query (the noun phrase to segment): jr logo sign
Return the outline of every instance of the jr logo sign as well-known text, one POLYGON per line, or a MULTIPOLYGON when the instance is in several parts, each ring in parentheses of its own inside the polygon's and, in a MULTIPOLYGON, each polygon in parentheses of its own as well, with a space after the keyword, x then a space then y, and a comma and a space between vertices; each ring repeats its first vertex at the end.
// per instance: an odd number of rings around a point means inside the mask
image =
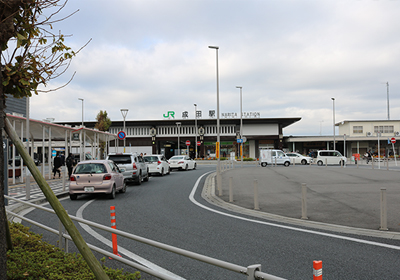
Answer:
POLYGON ((166 116, 166 114, 163 114, 164 118, 172 118, 170 117, 174 118, 175 112, 173 111, 168 111, 166 116))

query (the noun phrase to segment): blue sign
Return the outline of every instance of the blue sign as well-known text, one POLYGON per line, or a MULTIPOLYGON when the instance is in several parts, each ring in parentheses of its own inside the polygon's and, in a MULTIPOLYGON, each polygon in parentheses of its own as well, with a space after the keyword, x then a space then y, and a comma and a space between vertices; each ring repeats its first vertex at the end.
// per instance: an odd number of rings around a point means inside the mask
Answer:
POLYGON ((237 139, 237 143, 243 143, 243 139, 237 139))
POLYGON ((119 131, 117 135, 120 140, 121 140, 125 139, 126 135, 127 134, 123 131, 120 131, 120 133, 119 131))
POLYGON ((55 150, 52 151, 52 155, 54 158, 57 154, 57 151, 55 150))

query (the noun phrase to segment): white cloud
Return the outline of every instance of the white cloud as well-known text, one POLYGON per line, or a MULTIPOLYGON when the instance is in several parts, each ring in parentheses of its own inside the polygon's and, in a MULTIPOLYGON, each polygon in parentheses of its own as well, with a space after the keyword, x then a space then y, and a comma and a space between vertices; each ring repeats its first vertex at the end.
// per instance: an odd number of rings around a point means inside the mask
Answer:
POLYGON ((336 120, 363 119, 386 119, 386 80, 390 85, 391 119, 400 119, 399 80, 399 58, 400 1, 319 1, 315 0, 293 1, 263 1, 259 0, 239 1, 185 1, 181 0, 165 1, 119 0, 112 3, 108 1, 69 1, 66 12, 80 9, 79 13, 59 25, 63 33, 75 35, 66 41, 76 49, 83 45, 90 37, 94 39, 73 61, 67 75, 48 85, 54 88, 66 82, 75 70, 77 74, 70 85, 59 91, 32 97, 32 117, 39 119, 54 117, 58 120, 80 121, 81 117, 81 103, 78 98, 85 98, 85 120, 94 120, 99 110, 106 110, 112 120, 123 120, 119 108, 129 108, 128 119, 161 119, 163 113, 172 110, 177 112, 188 111, 193 118, 194 102, 203 113, 203 118, 208 115, 208 110, 216 108, 215 50, 209 49, 209 45, 219 45, 220 95, 221 112, 239 112, 239 85, 243 87, 243 111, 261 111, 261 117, 302 117, 301 121, 284 129, 286 135, 308 135, 332 134, 332 97, 336 97, 336 120))

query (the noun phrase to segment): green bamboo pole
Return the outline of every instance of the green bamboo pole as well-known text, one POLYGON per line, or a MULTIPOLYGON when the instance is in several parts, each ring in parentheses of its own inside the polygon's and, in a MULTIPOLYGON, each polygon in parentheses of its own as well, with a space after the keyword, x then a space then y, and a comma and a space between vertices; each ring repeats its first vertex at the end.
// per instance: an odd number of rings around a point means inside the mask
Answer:
POLYGON ((5 117, 5 130, 19 152, 38 185, 40 187, 46 198, 54 210, 66 229, 80 252, 84 258, 97 279, 101 280, 109 278, 102 268, 99 262, 95 257, 76 227, 61 204, 36 166, 16 133, 7 117, 5 117))

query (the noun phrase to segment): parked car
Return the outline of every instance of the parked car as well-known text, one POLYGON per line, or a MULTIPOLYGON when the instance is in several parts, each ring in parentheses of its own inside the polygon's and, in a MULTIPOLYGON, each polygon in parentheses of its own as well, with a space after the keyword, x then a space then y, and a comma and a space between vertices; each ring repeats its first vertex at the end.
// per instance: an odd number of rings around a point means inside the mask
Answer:
POLYGON ((347 161, 346 157, 343 156, 339 151, 333 150, 320 150, 317 152, 317 156, 316 161, 319 166, 321 166, 325 164, 334 164, 345 165, 347 161))
POLYGON ((109 198, 114 199, 117 191, 124 193, 126 192, 126 184, 121 171, 113 161, 109 160, 91 160, 89 161, 82 161, 78 163, 70 177, 69 186, 69 194, 71 200, 76 200, 79 194, 98 193, 107 193, 109 198))
POLYGON ((124 177, 124 180, 128 183, 132 182, 139 185, 144 181, 148 181, 149 177, 148 168, 143 159, 143 157, 137 154, 127 153, 109 153, 106 159, 114 161, 122 172, 124 177))
POLYGON ((286 153, 286 155, 290 158, 292 165, 294 161, 295 164, 299 164, 301 163, 302 165, 311 164, 313 161, 314 160, 310 157, 301 155, 301 154, 294 152, 286 153))
POLYGON ((171 170, 176 169, 181 170, 196 169, 197 165, 196 161, 185 155, 180 155, 182 156, 174 156, 172 157, 168 160, 171 170))
POLYGON ((287 168, 290 164, 290 159, 284 152, 280 150, 270 149, 261 149, 259 150, 260 156, 260 163, 262 167, 266 167, 268 164, 271 165, 277 164, 278 165, 283 165, 287 168))
MULTIPOLYGON (((17 167, 21 165, 21 157, 19 156, 15 156, 14 162, 15 160, 15 166, 17 167)), ((8 164, 12 166, 13 162, 13 160, 11 157, 8 161, 8 164)))
POLYGON ((164 155, 145 155, 143 158, 146 163, 148 167, 148 170, 150 175, 157 174, 162 176, 166 174, 170 174, 170 166, 166 159, 164 155))

